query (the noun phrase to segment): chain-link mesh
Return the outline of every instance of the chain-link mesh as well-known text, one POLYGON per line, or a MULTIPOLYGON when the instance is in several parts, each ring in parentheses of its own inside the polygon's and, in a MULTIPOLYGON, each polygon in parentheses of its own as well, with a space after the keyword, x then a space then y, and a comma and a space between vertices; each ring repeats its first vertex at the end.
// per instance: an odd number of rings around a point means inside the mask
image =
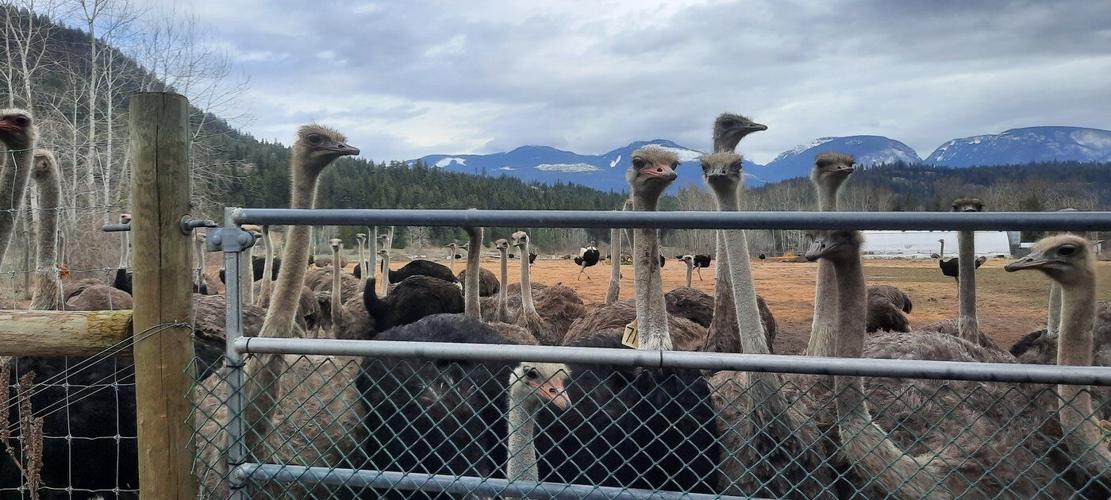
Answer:
MULTIPOLYGON (((724 496, 870 498, 892 494, 902 497, 1040 498, 1106 498, 1111 486, 1105 420, 1111 411, 1102 387, 1085 388, 1065 399, 1057 386, 967 381, 867 378, 858 386, 854 377, 734 372, 703 373, 681 369, 617 367, 576 363, 559 364, 284 355, 273 390, 246 387, 243 397, 271 397, 275 411, 264 421, 245 421, 249 447, 240 469, 247 498, 296 498, 615 497, 724 496)), ((228 367, 196 386, 197 472, 204 496, 227 497, 230 485, 239 485, 228 468, 228 367)), ((253 355, 245 362, 250 366, 272 355, 253 355)))

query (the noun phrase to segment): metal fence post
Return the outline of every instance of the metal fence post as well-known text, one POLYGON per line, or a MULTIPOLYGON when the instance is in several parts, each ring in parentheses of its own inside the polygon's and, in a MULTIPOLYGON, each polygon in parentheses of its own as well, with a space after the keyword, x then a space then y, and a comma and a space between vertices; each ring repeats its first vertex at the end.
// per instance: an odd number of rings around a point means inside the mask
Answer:
MULTIPOLYGON (((131 191, 134 239, 134 332, 142 332, 170 323, 188 324, 192 317, 190 257, 190 237, 181 230, 180 222, 190 211, 188 100, 181 95, 165 93, 139 93, 131 96, 129 106, 129 152, 133 166, 131 191)), ((135 389, 141 495, 146 498, 189 499, 196 496, 195 481, 191 469, 194 452, 191 438, 194 427, 189 396, 194 377, 191 370, 194 353, 191 331, 186 325, 163 329, 134 343, 135 389)))
POLYGON ((248 453, 244 442, 246 426, 243 417, 244 403, 244 365, 243 356, 234 347, 236 340, 243 336, 242 319, 242 291, 240 285, 242 258, 242 250, 250 246, 249 234, 241 230, 234 221, 236 208, 225 208, 224 225, 217 238, 208 238, 209 246, 222 249, 224 253, 226 310, 226 339, 225 364, 227 368, 227 382, 229 390, 228 409, 228 441, 227 458, 229 489, 230 498, 237 500, 245 500, 249 497, 245 488, 246 484, 240 475, 234 473, 235 469, 246 461, 248 453))

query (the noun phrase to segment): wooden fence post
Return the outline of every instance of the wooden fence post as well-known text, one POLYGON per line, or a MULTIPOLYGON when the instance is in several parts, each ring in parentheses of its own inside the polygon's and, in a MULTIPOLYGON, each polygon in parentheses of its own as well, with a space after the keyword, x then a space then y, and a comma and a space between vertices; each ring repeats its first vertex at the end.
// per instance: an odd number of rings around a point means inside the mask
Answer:
POLYGON ((129 152, 132 166, 131 183, 134 283, 133 331, 137 341, 134 348, 140 488, 142 497, 154 499, 191 499, 196 497, 196 488, 191 471, 193 454, 191 401, 193 342, 190 329, 184 327, 149 330, 169 323, 190 323, 192 315, 190 237, 182 231, 180 222, 190 211, 191 190, 189 174, 188 101, 183 96, 166 93, 139 93, 131 96, 129 106, 129 152))

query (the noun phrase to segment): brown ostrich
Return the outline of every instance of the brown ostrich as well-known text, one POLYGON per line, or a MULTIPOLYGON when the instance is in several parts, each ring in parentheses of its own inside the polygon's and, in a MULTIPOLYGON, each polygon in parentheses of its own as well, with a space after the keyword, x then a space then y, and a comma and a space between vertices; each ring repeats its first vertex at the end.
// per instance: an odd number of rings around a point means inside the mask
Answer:
MULTIPOLYGON (((247 433, 246 444, 250 452, 287 463, 341 464, 358 449, 360 415, 351 408, 359 408, 357 391, 353 383, 358 371, 358 363, 318 356, 290 357, 275 355, 261 355, 248 358, 245 368, 245 388, 247 433)), ((295 322, 307 267, 293 264, 308 262, 311 233, 310 226, 291 226, 287 230, 282 259, 286 264, 279 271, 260 336, 284 338, 304 335, 295 322)), ((317 125, 307 125, 300 129, 291 154, 291 208, 313 208, 319 176, 329 165, 342 156, 359 154, 359 150, 347 145, 343 135, 329 128, 317 125)), ((229 393, 222 377, 215 377, 215 384, 206 384, 198 389, 200 436, 222 436, 221 427, 227 424, 226 408, 219 401, 229 393)), ((198 443, 198 453, 207 475, 201 478, 204 495, 227 496, 223 475, 226 467, 220 451, 226 448, 222 438, 198 443)))
MULTIPOLYGON (((520 287, 521 307, 516 324, 525 328, 543 345, 560 345, 571 324, 586 313, 585 307, 580 297, 572 289, 559 285, 551 286, 534 295, 530 277, 530 266, 526 259, 521 259, 521 278, 520 287)), ((521 249, 521 255, 529 255, 529 238, 526 232, 519 231, 512 234, 512 245, 521 249)))
MULTIPOLYGON (((783 496, 798 494, 808 497, 832 495, 833 474, 826 463, 821 433, 813 421, 798 408, 789 404, 779 389, 783 384, 781 377, 775 373, 721 371, 709 378, 723 449, 719 492, 732 495, 783 496)), ((754 354, 770 354, 770 340, 764 330, 751 273, 746 235, 743 231, 721 231, 724 253, 719 255, 718 265, 727 269, 738 328, 732 343, 739 344, 739 352, 754 354)), ((738 210, 743 163, 741 155, 730 152, 720 152, 705 156, 701 160, 705 182, 712 191, 720 211, 738 210)), ((731 343, 713 336, 718 332, 711 332, 707 346, 731 343)))
MULTIPOLYGON (((1051 454, 1045 452, 1054 445, 1043 433, 1029 431, 1044 425, 1051 414, 1032 406, 1033 392, 1003 384, 944 381, 944 386, 910 380, 876 379, 866 388, 860 377, 835 377, 835 387, 841 454, 854 467, 854 476, 849 478, 856 488, 877 488, 896 495, 944 498, 971 494, 976 496, 1067 497, 1072 489, 1061 474, 1051 454), (913 415, 900 414, 907 402, 916 398, 931 399, 930 406, 916 408, 913 415), (884 411, 874 419, 868 408, 873 404, 884 411)), ((862 238, 856 231, 823 231, 807 253, 808 259, 823 258, 835 264, 840 305, 836 344, 838 357, 898 357, 912 351, 919 358, 973 361, 970 351, 984 349, 957 337, 940 334, 903 335, 889 334, 866 336, 866 292, 859 249, 862 238), (901 345, 903 349, 888 349, 885 356, 877 349, 875 337, 894 339, 886 347, 901 345)))
POLYGON ((57 258, 58 207, 60 206, 61 190, 60 176, 54 156, 50 151, 40 149, 35 151, 31 175, 38 191, 40 210, 38 218, 38 232, 36 273, 37 279, 30 306, 31 310, 62 310, 64 306, 63 292, 59 273, 57 258))
POLYGON ((868 304, 867 329, 869 333, 877 331, 910 332, 909 322, 905 315, 911 311, 912 305, 910 297, 904 292, 896 287, 889 285, 870 285, 868 289, 868 304))
POLYGON ((19 109, 0 109, 0 140, 6 147, 5 156, 11 159, 5 163, 0 176, 0 206, 6 210, 0 211, 0 262, 2 264, 12 237, 17 213, 25 198, 25 192, 32 169, 34 148, 37 135, 37 129, 29 111, 19 109))
MULTIPOLYGON (((837 313, 836 278, 833 273, 833 265, 822 259, 818 264, 815 292, 815 301, 811 334, 805 355, 828 357, 833 355, 834 347, 832 338, 837 322, 837 313)), ((816 158, 815 165, 811 172, 810 179, 816 190, 819 211, 838 211, 838 195, 844 183, 854 171, 855 159, 849 155, 838 153, 821 153, 816 158)))
POLYGON ((497 295, 493 297, 487 297, 482 302, 483 319, 488 322, 512 323, 515 319, 511 321, 508 303, 508 254, 509 242, 505 239, 496 239, 493 244, 500 254, 500 284, 497 291, 497 295))

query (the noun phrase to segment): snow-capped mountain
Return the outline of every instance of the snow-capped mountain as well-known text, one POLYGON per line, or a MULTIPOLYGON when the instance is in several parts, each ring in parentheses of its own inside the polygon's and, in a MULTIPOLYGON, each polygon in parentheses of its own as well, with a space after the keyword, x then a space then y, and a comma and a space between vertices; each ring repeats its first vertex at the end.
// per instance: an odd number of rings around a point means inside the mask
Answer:
POLYGON ((859 165, 869 166, 900 161, 910 163, 922 163, 921 159, 914 150, 902 142, 881 136, 859 136, 833 137, 820 138, 808 144, 800 145, 779 155, 765 166, 745 171, 762 182, 773 182, 786 179, 808 176, 814 164, 815 155, 825 152, 839 152, 853 155, 859 165))
POLYGON ((1061 126, 1043 126, 1008 130, 1000 134, 975 136, 951 140, 939 147, 926 159, 927 163, 946 166, 961 167, 976 165, 992 165, 1023 164, 1033 162, 1061 161, 1104 162, 1111 161, 1111 131, 1099 129, 1061 126))
MULTIPOLYGON (((633 151, 646 146, 653 146, 674 151, 680 158, 679 179, 672 185, 672 192, 682 186, 693 184, 702 186, 701 169, 697 159, 704 153, 677 144, 667 140, 660 139, 649 141, 638 141, 599 155, 585 155, 544 146, 523 146, 508 152, 479 155, 431 155, 420 158, 424 163, 454 171, 495 176, 503 174, 517 177, 527 181, 536 181, 548 184, 558 182, 582 184, 605 191, 625 191, 627 187, 625 175, 633 151)), ((746 168, 754 165, 746 163, 746 168)))

